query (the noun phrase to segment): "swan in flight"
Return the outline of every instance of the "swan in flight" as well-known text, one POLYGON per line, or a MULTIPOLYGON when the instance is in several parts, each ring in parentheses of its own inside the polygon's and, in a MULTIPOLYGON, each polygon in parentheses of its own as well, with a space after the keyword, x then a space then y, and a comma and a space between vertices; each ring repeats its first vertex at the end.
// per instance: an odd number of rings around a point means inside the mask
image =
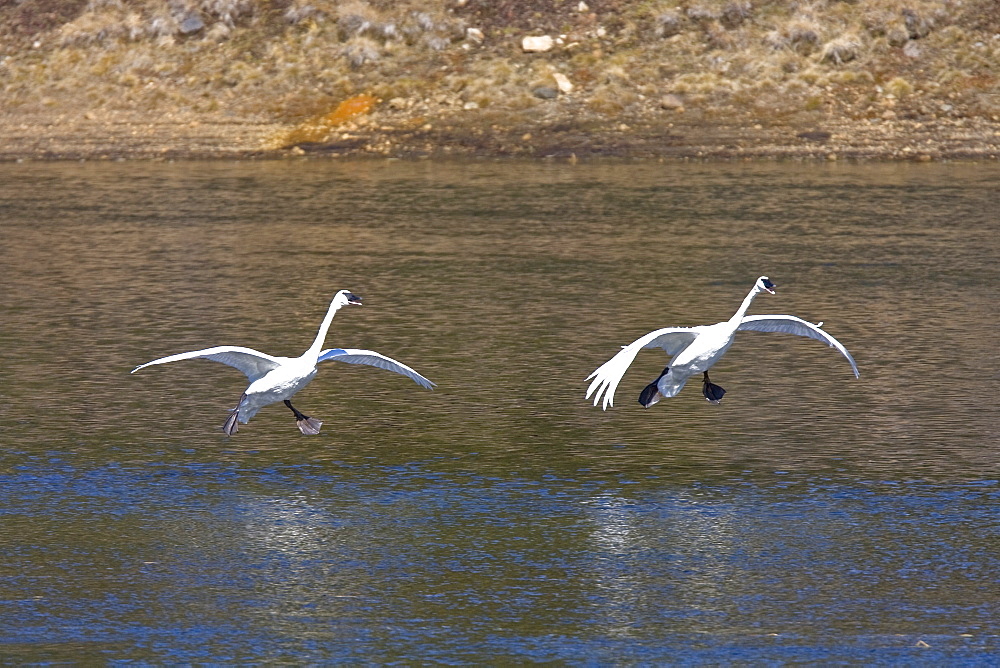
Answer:
POLYGON ((291 404, 290 398, 309 383, 316 376, 318 363, 330 360, 379 367, 408 377, 421 386, 431 389, 435 384, 408 366, 374 351, 361 349, 321 349, 335 313, 345 305, 362 305, 362 299, 347 290, 341 290, 333 298, 310 349, 297 358, 273 356, 240 346, 220 346, 172 355, 154 360, 136 367, 131 373, 152 365, 194 358, 204 358, 232 366, 246 375, 250 383, 223 426, 223 431, 230 436, 238 432, 238 423, 246 423, 264 406, 281 401, 293 412, 299 430, 304 434, 313 435, 318 434, 323 422, 303 414, 291 404))
POLYGON ((677 395, 690 377, 698 373, 703 373, 703 394, 710 403, 719 404, 726 391, 709 380, 708 369, 720 360, 733 342, 737 332, 746 330, 789 333, 819 340, 838 350, 849 362, 856 378, 860 376, 854 359, 841 343, 821 329, 823 323, 813 324, 791 315, 744 315, 754 299, 761 292, 775 294, 776 285, 765 276, 760 276, 737 311, 730 320, 711 325, 691 327, 669 327, 653 331, 625 346, 607 362, 594 371, 586 380, 592 380, 586 395, 588 400, 593 393, 595 406, 603 399, 603 410, 613 405, 615 391, 624 374, 642 348, 661 348, 672 358, 659 377, 643 389, 638 401, 646 409, 664 398, 677 395))

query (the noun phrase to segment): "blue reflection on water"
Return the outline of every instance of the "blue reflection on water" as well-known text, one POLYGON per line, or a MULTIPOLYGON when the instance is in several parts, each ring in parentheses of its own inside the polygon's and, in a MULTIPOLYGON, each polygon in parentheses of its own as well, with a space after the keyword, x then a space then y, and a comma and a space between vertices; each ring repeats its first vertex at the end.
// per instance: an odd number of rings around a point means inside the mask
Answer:
POLYGON ((1000 615, 995 585, 1000 566, 997 514, 1000 486, 995 479, 947 484, 837 481, 831 478, 749 473, 713 483, 575 478, 550 473, 531 479, 434 470, 420 463, 395 466, 244 465, 213 463, 122 465, 78 469, 58 459, 27 460, 0 478, 0 519, 17 541, 5 543, 0 632, 8 656, 36 660, 68 656, 151 661, 409 661, 559 660, 580 662, 943 661, 991 662, 1000 657, 996 621, 1000 615))

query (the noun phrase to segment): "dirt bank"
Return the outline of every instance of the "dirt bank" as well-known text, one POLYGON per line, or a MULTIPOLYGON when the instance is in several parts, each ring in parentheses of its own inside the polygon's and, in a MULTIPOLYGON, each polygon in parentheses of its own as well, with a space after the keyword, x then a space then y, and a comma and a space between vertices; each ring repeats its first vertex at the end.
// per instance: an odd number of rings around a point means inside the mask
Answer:
POLYGON ((289 133, 290 125, 260 118, 237 118, 195 114, 155 115, 134 113, 117 113, 99 117, 65 114, 0 114, 0 161, 31 159, 176 159, 322 157, 444 158, 449 157, 529 157, 572 160, 605 157, 644 159, 777 158, 797 159, 990 160, 1000 159, 1000 125, 980 120, 952 121, 927 121, 906 120, 847 122, 841 119, 822 119, 797 125, 716 124, 678 119, 618 119, 610 123, 569 117, 545 121, 500 114, 462 114, 455 117, 441 116, 430 122, 424 117, 389 125, 377 112, 362 121, 348 123, 324 141, 277 147, 274 140, 289 133))
POLYGON ((872 0, 868 2, 625 1, 471 0, 352 1, 153 0, 26 0, 0 4, 0 159, 80 159, 278 158, 299 156, 595 158, 941 159, 1000 159, 1000 6, 993 0, 872 0), (364 101, 348 114, 340 104, 364 101))

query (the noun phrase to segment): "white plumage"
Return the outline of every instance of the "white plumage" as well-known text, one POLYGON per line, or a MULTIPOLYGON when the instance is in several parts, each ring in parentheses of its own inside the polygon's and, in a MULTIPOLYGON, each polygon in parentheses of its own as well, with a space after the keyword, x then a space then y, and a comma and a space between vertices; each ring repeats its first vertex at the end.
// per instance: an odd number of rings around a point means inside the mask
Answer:
POLYGON ((374 366, 406 376, 421 386, 430 389, 435 384, 408 366, 374 351, 359 349, 334 349, 320 350, 336 311, 347 305, 361 305, 361 299, 347 290, 341 290, 334 297, 313 343, 307 351, 297 358, 273 356, 249 348, 237 346, 220 346, 166 356, 133 368, 132 373, 149 366, 187 359, 202 358, 222 363, 237 369, 246 375, 250 383, 222 429, 230 436, 238 432, 238 423, 247 423, 263 406, 282 401, 292 410, 298 427, 303 434, 318 434, 323 422, 300 413, 288 400, 316 376, 318 363, 329 360, 374 366))
POLYGON ((662 348, 672 359, 658 378, 647 386, 640 395, 640 403, 647 408, 665 397, 673 397, 680 391, 691 376, 701 372, 704 376, 703 394, 710 403, 719 403, 726 391, 711 382, 707 372, 725 353, 732 344, 737 331, 746 330, 789 333, 819 340, 838 350, 849 362, 856 378, 860 376, 853 357, 840 342, 816 325, 791 315, 768 315, 746 316, 746 312, 756 295, 762 292, 774 293, 775 284, 765 276, 760 276, 738 310, 730 320, 711 325, 687 328, 669 327, 650 332, 623 348, 612 358, 593 372, 586 380, 592 380, 585 398, 594 397, 594 406, 603 400, 603 409, 613 406, 615 391, 626 371, 640 350, 646 348, 662 348))

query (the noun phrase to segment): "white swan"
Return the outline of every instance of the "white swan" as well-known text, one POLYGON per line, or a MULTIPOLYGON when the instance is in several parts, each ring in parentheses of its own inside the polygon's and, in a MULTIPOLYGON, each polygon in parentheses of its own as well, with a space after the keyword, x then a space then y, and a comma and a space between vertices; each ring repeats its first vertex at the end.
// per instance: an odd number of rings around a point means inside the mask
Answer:
POLYGON ((231 412, 222 429, 231 436, 238 431, 238 422, 246 423, 264 406, 281 401, 292 410, 299 430, 304 434, 318 434, 323 422, 300 413, 288 400, 311 381, 317 373, 317 363, 329 360, 374 366, 406 376, 425 388, 431 389, 435 384, 408 366, 374 351, 359 349, 321 349, 335 313, 344 305, 361 305, 363 300, 347 290, 341 290, 334 297, 313 343, 307 351, 297 358, 271 356, 246 347, 232 346, 220 346, 167 356, 138 366, 131 373, 152 365, 194 358, 203 358, 229 365, 244 373, 250 381, 237 406, 231 412))
POLYGON ((841 343, 821 329, 822 322, 816 325, 790 315, 768 315, 744 316, 756 294, 763 292, 774 294, 776 285, 765 276, 760 276, 732 319, 712 325, 687 328, 669 327, 651 332, 622 348, 617 354, 586 378, 592 380, 585 397, 589 399, 593 393, 595 407, 603 396, 603 409, 613 406, 614 394, 620 381, 641 348, 662 348, 672 359, 657 379, 644 388, 638 402, 647 408, 663 398, 676 396, 692 375, 703 373, 703 394, 710 403, 718 404, 725 393, 724 389, 710 382, 708 371, 725 353, 733 342, 737 331, 747 330, 790 333, 819 340, 840 351, 849 362, 856 378, 860 375, 853 358, 841 343))

